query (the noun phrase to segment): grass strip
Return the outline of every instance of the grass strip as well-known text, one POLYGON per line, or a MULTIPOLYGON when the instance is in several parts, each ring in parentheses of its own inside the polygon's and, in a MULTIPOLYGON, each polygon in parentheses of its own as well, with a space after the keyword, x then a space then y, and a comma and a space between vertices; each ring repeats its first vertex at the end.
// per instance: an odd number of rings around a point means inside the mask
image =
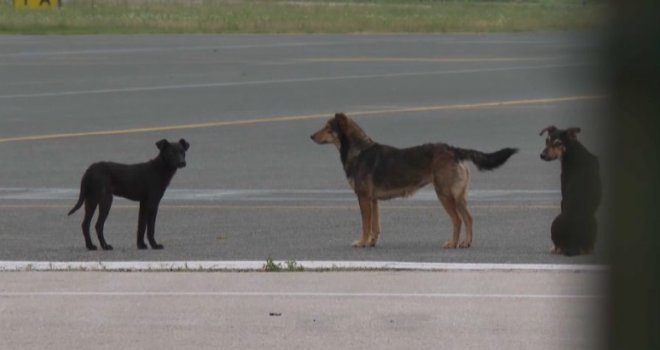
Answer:
POLYGON ((68 0, 60 9, 48 10, 14 9, 8 1, 0 2, 0 33, 11 34, 113 34, 182 33, 393 33, 570 31, 596 29, 604 23, 607 7, 603 0, 589 0, 584 5, 582 0, 475 1, 393 0, 335 0, 331 1, 311 0, 304 1, 262 0, 68 0))

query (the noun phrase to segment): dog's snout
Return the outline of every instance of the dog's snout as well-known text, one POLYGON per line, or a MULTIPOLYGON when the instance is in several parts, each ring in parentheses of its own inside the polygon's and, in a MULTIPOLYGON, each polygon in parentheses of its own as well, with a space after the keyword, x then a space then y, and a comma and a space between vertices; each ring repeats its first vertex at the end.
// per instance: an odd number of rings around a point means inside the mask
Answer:
POLYGON ((554 158, 548 155, 549 154, 545 151, 540 154, 540 158, 545 161, 550 161, 554 160, 554 158))
POLYGON ((186 166, 187 165, 186 161, 183 161, 179 163, 179 167, 182 168, 186 166))

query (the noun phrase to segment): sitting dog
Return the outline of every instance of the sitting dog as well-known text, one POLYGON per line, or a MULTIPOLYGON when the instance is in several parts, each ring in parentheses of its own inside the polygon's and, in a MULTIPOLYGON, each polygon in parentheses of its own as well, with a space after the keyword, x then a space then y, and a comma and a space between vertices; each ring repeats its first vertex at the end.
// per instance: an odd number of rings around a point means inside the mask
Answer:
POLYGON ((540 136, 547 132, 546 146, 540 156, 544 161, 551 161, 559 158, 561 162, 561 188, 562 198, 560 215, 555 218, 551 227, 551 238, 554 245, 551 253, 571 256, 581 254, 590 254, 593 250, 595 244, 597 232, 597 223, 595 214, 601 199, 601 182, 599 172, 599 160, 592 154, 578 141, 577 134, 582 130, 578 128, 559 129, 554 126, 549 126, 541 131, 540 136))
POLYGON ((160 249, 164 247, 155 241, 155 222, 160 201, 166 189, 177 170, 186 166, 185 154, 190 144, 183 139, 176 143, 171 143, 164 139, 155 143, 160 152, 157 157, 147 162, 129 165, 110 162, 100 162, 92 164, 86 171, 82 177, 78 202, 68 214, 72 214, 85 203, 85 213, 82 225, 82 229, 87 249, 96 250, 96 246, 92 243, 89 230, 91 220, 98 204, 99 214, 95 227, 100 245, 105 250, 111 250, 112 246, 106 243, 103 232, 104 224, 112 205, 113 195, 117 195, 131 200, 140 202, 137 238, 137 249, 147 249, 144 238, 146 228, 149 242, 152 249, 160 249))
POLYGON ((312 135, 311 139, 318 144, 333 144, 338 148, 345 173, 349 183, 357 195, 362 219, 362 237, 353 243, 353 247, 375 246, 380 233, 378 201, 410 195, 431 182, 439 199, 451 219, 453 226, 453 237, 444 244, 444 248, 469 248, 472 243, 472 217, 467 207, 466 197, 470 174, 463 160, 470 160, 481 170, 492 170, 503 164, 517 149, 507 148, 488 154, 477 151, 453 147, 442 143, 426 144, 409 148, 401 149, 377 143, 371 140, 358 124, 342 113, 338 113, 325 124, 325 126, 312 135), (465 224, 466 239, 459 244, 461 221, 465 224))

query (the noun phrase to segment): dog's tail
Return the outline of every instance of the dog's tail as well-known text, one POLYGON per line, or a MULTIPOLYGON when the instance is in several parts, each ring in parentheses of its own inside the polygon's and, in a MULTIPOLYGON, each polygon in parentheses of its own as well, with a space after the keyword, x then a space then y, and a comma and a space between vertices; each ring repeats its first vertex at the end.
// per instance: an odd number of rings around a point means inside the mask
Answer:
POLYGON ((516 148, 504 148, 492 153, 485 153, 474 150, 452 147, 453 155, 459 160, 471 160, 476 165, 479 170, 492 170, 502 165, 514 154, 519 150, 516 148))
POLYGON ((86 171, 81 181, 79 197, 77 202, 73 208, 68 212, 68 216, 72 215, 75 212, 83 205, 86 196, 86 192, 87 184, 89 176, 89 171, 86 171))
POLYGON ((72 209, 68 212, 68 216, 72 215, 75 211, 76 211, 83 205, 84 201, 84 196, 81 188, 81 190, 78 201, 72 209))

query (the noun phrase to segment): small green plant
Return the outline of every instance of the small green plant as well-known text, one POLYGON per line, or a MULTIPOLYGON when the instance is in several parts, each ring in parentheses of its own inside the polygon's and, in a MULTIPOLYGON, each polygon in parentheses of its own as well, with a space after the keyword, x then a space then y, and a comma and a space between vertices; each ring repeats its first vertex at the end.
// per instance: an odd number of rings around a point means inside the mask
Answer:
POLYGON ((271 258, 273 257, 268 257, 262 269, 267 272, 280 272, 284 271, 291 272, 300 272, 304 271, 304 267, 296 262, 295 260, 286 260, 283 266, 282 263, 277 263, 271 258))
POLYGON ((296 262, 295 260, 287 260, 286 263, 286 270, 290 272, 300 272, 304 271, 304 267, 296 262))
POLYGON ((266 262, 263 267, 263 270, 267 272, 280 272, 282 269, 282 265, 274 262, 271 256, 266 259, 266 262))

